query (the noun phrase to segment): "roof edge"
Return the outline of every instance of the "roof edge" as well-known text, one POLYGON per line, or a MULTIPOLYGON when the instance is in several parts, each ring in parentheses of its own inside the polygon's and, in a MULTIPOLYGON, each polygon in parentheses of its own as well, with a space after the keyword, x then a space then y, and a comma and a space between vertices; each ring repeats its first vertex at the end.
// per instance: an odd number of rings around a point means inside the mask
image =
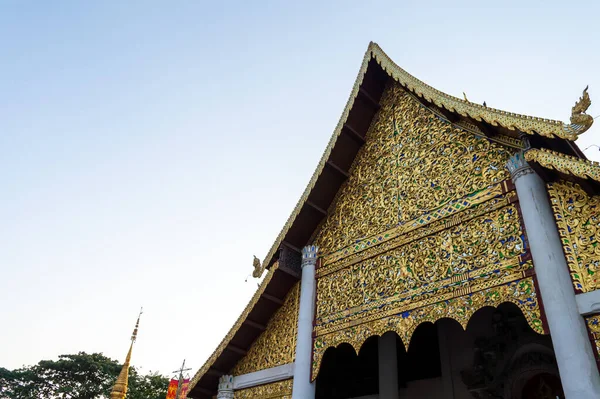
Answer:
POLYGON ((222 354, 225 349, 246 319, 264 292, 278 267, 276 263, 269 271, 245 308, 227 334, 191 380, 189 385, 188 392, 192 391, 198 382, 206 373, 215 362, 218 357, 222 354))
POLYGON ((544 168, 552 170, 586 180, 592 180, 600 183, 600 163, 567 155, 554 151, 543 148, 541 149, 531 149, 525 152, 525 159, 529 162, 534 162, 544 168))
MULTIPOLYGON (((560 138, 568 140, 576 140, 579 134, 583 133, 591 126, 591 122, 587 124, 567 124, 560 121, 513 113, 485 106, 455 97, 440 91, 419 80, 394 63, 388 55, 375 43, 371 42, 369 48, 373 56, 386 72, 399 83, 420 97, 438 106, 465 117, 469 117, 477 121, 484 121, 493 126, 500 126, 510 130, 517 130, 532 135, 538 135, 550 138, 560 138)), ((575 108, 582 102, 580 98, 572 112, 576 112, 575 108)), ((587 87, 584 91, 584 98, 587 94, 587 87)), ((580 114, 584 112, 578 108, 580 114)))
POLYGON ((494 126, 501 126, 510 130, 517 130, 532 135, 538 134, 550 138, 559 138, 567 140, 575 140, 578 134, 582 133, 580 125, 568 125, 559 121, 518 114, 487 107, 460 99, 442 92, 428 85, 410 74, 393 62, 377 43, 371 41, 363 58, 359 72, 343 111, 325 150, 310 180, 303 193, 266 256, 263 264, 269 265, 272 261, 285 236, 301 210, 324 167, 332 151, 351 110, 368 67, 369 62, 372 58, 376 60, 387 74, 414 94, 450 111, 480 121, 484 121, 494 126))

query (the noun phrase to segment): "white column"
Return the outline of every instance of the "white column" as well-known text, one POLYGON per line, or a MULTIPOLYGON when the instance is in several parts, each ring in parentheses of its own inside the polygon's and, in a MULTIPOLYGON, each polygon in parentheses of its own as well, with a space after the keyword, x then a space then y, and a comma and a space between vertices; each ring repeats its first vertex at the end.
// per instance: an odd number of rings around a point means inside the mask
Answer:
POLYGON ((229 375, 224 375, 219 378, 218 392, 217 395, 217 399, 234 399, 233 382, 233 376, 229 375))
POLYGON ((398 375, 397 360, 396 335, 392 332, 388 332, 379 338, 378 347, 379 384, 379 399, 399 399, 398 375))
POLYGON ((315 384, 311 382, 310 375, 311 377, 313 342, 312 338, 316 290, 315 275, 318 247, 314 246, 308 246, 302 249, 302 271, 300 297, 297 334, 292 399, 314 399, 315 395, 315 384))
POLYGON ((515 184, 540 290, 540 294, 548 322, 563 388, 567 399, 585 399, 600 398, 600 378, 584 321, 578 310, 573 287, 568 267, 544 182, 525 161, 522 152, 512 156, 507 165, 515 184))

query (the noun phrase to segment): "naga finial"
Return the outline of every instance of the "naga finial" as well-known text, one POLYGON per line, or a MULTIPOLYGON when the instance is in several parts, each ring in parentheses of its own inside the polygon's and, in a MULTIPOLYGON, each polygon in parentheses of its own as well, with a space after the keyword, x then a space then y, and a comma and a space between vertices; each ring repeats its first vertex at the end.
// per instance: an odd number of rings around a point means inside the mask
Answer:
POLYGON ((255 256, 254 257, 253 265, 254 269, 252 276, 255 278, 260 278, 264 270, 264 265, 261 265, 261 263, 259 259, 255 256))
POLYGON ((571 125, 578 125, 577 134, 581 134, 590 128, 594 120, 592 116, 585 114, 585 112, 591 104, 591 100, 589 95, 587 91, 589 86, 586 86, 581 97, 575 104, 572 108, 572 114, 570 119, 571 125))

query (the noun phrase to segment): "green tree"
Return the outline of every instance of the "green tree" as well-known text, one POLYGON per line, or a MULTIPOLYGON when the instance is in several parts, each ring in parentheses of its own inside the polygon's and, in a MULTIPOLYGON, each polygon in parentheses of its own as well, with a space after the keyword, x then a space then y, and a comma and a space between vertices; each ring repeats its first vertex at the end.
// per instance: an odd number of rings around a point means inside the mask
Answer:
POLYGON ((36 399, 42 397, 45 393, 49 391, 47 383, 30 368, 22 368, 10 371, 4 368, 0 368, 0 398, 36 399))
POLYGON ((169 382, 168 378, 155 372, 144 375, 140 375, 134 368, 130 368, 129 387, 127 395, 127 399, 165 399, 169 382))
MULTIPOLYGON (((40 398, 73 399, 96 399, 107 398, 114 383, 122 367, 118 362, 99 353, 89 354, 82 352, 72 355, 61 355, 58 360, 42 360, 36 365, 13 370, 0 368, 0 399, 36 399, 40 398)), ((168 383, 168 378, 156 373, 141 375, 134 367, 130 367, 129 374, 129 380, 128 399, 165 399, 168 383)))

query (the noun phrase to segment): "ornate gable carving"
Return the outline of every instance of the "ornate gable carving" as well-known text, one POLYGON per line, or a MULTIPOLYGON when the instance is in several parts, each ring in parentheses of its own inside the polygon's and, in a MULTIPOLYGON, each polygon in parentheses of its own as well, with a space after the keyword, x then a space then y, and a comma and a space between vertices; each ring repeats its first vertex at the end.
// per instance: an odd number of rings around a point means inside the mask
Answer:
POLYGON ((325 349, 343 342, 352 344, 357 351, 368 336, 395 331, 407 346, 416 327, 424 321, 434 321, 442 317, 451 317, 465 326, 473 312, 484 306, 496 306, 509 300, 520 307, 533 331, 544 333, 533 281, 529 273, 533 266, 527 251, 514 188, 508 182, 509 174, 504 166, 514 150, 455 127, 422 105, 396 83, 391 83, 382 96, 380 109, 367 133, 367 141, 355 159, 349 178, 341 190, 316 238, 323 254, 317 274, 317 299, 313 369, 313 379, 317 374, 325 349))
POLYGON ((299 282, 290 291, 287 296, 282 307, 275 313, 269 321, 266 329, 257 339, 252 345, 245 356, 236 365, 230 372, 235 375, 245 374, 293 362, 295 357, 296 336, 299 298, 299 282))
POLYGON ((509 178, 504 166, 512 151, 484 138, 479 138, 455 127, 440 118, 419 103, 397 83, 392 83, 383 94, 380 111, 374 119, 367 136, 367 140, 354 162, 350 178, 340 192, 336 202, 316 239, 316 243, 325 254, 353 245, 358 241, 407 223, 456 199, 509 178))
POLYGON ((326 333, 342 328, 355 321, 405 311, 463 294, 466 287, 470 292, 523 277, 521 273, 531 268, 531 263, 521 258, 525 253, 522 234, 515 205, 509 205, 453 227, 419 238, 386 252, 319 278, 317 288, 316 334, 326 333))

